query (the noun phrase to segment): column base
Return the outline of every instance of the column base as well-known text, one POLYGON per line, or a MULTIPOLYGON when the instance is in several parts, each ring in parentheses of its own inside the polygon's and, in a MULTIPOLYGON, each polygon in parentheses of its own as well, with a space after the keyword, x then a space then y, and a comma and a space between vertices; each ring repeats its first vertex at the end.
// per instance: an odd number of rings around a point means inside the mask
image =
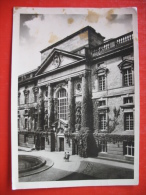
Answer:
POLYGON ((98 150, 96 144, 96 142, 94 138, 93 133, 88 127, 82 127, 80 131, 79 132, 79 155, 82 157, 87 158, 85 157, 90 157, 97 156, 98 150))

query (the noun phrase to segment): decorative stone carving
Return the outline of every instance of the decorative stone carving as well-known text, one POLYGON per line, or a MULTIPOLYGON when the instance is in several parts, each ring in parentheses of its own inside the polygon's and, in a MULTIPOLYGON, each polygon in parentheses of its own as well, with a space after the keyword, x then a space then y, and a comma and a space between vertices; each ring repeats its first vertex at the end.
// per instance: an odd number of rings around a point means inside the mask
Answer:
POLYGON ((26 89, 22 92, 24 92, 24 96, 25 95, 29 94, 29 90, 27 89, 26 89))
POLYGON ((57 68, 60 66, 61 62, 61 58, 59 54, 57 53, 56 53, 53 59, 52 63, 56 69, 57 68))
POLYGON ((81 127, 81 102, 77 102, 76 105, 76 111, 75 116, 76 114, 75 124, 76 122, 75 127, 76 131, 79 131, 81 127))
POLYGON ((38 93, 39 92, 39 88, 35 86, 36 87, 33 87, 32 91, 33 89, 33 93, 38 93))
POLYGON ((103 67, 98 67, 94 72, 95 75, 96 73, 98 79, 98 75, 102 75, 100 74, 107 76, 108 70, 109 72, 108 68, 101 66, 103 67))
POLYGON ((52 89, 57 90, 55 89, 60 88, 68 85, 67 84, 66 82, 62 82, 60 83, 53 87, 55 88, 52 89))
POLYGON ((54 121, 56 121, 58 117, 57 116, 58 102, 57 98, 54 98, 53 103, 54 101, 54 121))

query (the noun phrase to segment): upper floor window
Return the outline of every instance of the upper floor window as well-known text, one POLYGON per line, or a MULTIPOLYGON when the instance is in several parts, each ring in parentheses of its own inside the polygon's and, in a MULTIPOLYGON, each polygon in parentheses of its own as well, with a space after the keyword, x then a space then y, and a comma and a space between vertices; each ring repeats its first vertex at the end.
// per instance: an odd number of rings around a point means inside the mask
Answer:
POLYGON ((95 69, 95 73, 97 76, 97 80, 98 84, 97 84, 99 92, 100 91, 106 90, 106 79, 108 71, 108 70, 105 66, 104 68, 102 64, 102 68, 100 64, 96 70, 95 69))
POLYGON ((25 89, 24 92, 24 102, 25 104, 29 103, 29 90, 25 89))
POLYGON ((59 90, 58 95, 58 118, 60 119, 67 120, 67 114, 68 104, 67 93, 65 89, 63 88, 59 90))
POLYGON ((124 113, 124 120, 125 126, 125 130, 134 130, 134 124, 133 113, 132 112, 130 113, 124 113))
POLYGON ((19 91, 18 96, 18 106, 20 106, 20 95, 21 95, 19 91))
POLYGON ((38 92, 39 90, 37 86, 34 86, 33 88, 34 98, 34 102, 37 102, 38 100, 38 92))
POLYGON ((20 119, 18 117, 18 129, 20 129, 20 119))
POLYGON ((101 75, 100 77, 99 75, 99 90, 101 91, 105 90, 105 75, 101 75))
POLYGON ((123 86, 132 86, 133 84, 134 70, 134 61, 132 60, 128 60, 126 59, 124 60, 118 65, 121 72, 123 76, 123 86))
POLYGON ((25 104, 29 103, 29 94, 26 94, 25 97, 25 104))
POLYGON ((130 68, 123 70, 123 80, 124 86, 129 86, 133 85, 132 72, 131 68, 130 68))

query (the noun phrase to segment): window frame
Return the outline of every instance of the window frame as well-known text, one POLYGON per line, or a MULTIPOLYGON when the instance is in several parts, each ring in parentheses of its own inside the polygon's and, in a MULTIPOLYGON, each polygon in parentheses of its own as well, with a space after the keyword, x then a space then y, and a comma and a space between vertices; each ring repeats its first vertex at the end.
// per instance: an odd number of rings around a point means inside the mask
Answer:
POLYGON ((99 91, 103 91, 106 90, 106 78, 105 74, 101 74, 103 75, 99 75, 98 78, 98 87, 99 91))
POLYGON ((124 112, 124 129, 125 131, 133 131, 134 130, 134 113, 133 112, 124 112), (126 115, 129 115, 128 117, 128 119, 126 119, 126 115), (127 124, 128 124, 128 127, 130 127, 127 129, 127 124), (132 116, 132 119, 130 118, 132 116), (131 125, 133 128, 131 128, 131 125), (130 116, 130 115, 132 115, 130 116), (127 120, 127 121, 126 121, 127 120), (132 123, 132 124, 131 124, 132 123))
POLYGON ((101 113, 99 113, 99 131, 102 132, 107 131, 107 113, 103 112, 101 113), (104 118, 103 119, 100 117, 104 116, 104 118), (105 128, 101 128, 101 126, 103 127, 105 128), (101 125, 101 123, 102 123, 102 124, 101 125))
POLYGON ((58 114, 57 112, 58 119, 60 119, 67 120, 68 114, 68 97, 67 90, 65 88, 61 88, 58 92, 57 96, 58 106, 57 104, 57 108, 58 114), (64 93, 65 91, 65 94, 61 94, 62 92, 64 93))
POLYGON ((124 68, 123 71, 123 86, 126 87, 133 86, 133 79, 132 68, 128 67, 129 68, 124 68), (130 73, 127 71, 130 70, 130 73))
POLYGON ((123 144, 123 155, 127 156, 128 157, 134 157, 135 150, 135 146, 134 141, 131 141, 127 142, 129 141, 124 141, 123 144))
POLYGON ((99 141, 100 148, 100 152, 103 153, 107 153, 107 141, 106 140, 103 140, 99 141))

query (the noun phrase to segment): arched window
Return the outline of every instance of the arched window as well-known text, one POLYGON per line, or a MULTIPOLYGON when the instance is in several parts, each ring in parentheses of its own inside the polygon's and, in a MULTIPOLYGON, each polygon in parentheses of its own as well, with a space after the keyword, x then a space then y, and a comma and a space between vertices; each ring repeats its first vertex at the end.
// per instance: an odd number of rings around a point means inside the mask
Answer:
POLYGON ((59 90, 58 95, 58 119, 68 120, 67 119, 67 112, 68 104, 67 93, 65 89, 63 88, 59 90))

